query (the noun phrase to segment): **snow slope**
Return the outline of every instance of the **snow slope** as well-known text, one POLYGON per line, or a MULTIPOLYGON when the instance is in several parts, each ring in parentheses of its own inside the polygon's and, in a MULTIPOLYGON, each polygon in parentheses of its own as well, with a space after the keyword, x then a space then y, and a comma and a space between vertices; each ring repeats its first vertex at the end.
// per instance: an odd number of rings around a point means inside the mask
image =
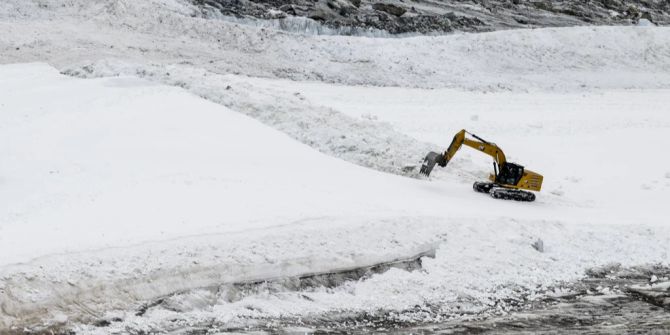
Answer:
POLYGON ((415 313, 403 317, 431 320, 457 314, 460 307, 482 312, 498 300, 541 292, 559 281, 579 278, 585 268, 615 261, 630 264, 667 261, 670 235, 662 220, 640 225, 625 210, 614 212, 595 206, 581 207, 548 193, 532 204, 497 201, 471 191, 459 181, 429 182, 369 170, 317 152, 260 123, 181 90, 130 77, 87 80, 68 78, 43 63, 1 66, 2 150, 2 211, 0 215, 0 284, 1 326, 71 322, 103 318, 110 310, 123 315, 122 329, 147 330, 169 329, 173 314, 161 312, 146 319, 133 315, 141 303, 175 292, 221 284, 356 267, 411 256, 438 248, 435 260, 424 260, 424 272, 391 271, 334 291, 313 292, 308 300, 298 294, 232 302, 214 297, 211 308, 184 311, 178 315, 189 324, 208 316, 232 325, 251 316, 310 315, 345 309, 355 311, 396 310, 402 312, 416 305, 442 305, 438 314, 415 313), (530 246, 540 237, 548 248, 541 254, 530 246), (249 303, 265 312, 250 312, 249 303))
POLYGON ((670 80, 670 35, 666 27, 584 27, 503 31, 481 34, 457 34, 446 36, 395 39, 355 38, 343 36, 304 36, 203 18, 198 15, 198 9, 181 0, 67 0, 5 0, 0 5, 0 30, 7 32, 0 37, 0 62, 48 61, 61 69, 78 64, 85 66, 102 59, 111 59, 140 64, 180 64, 203 69, 213 72, 298 80, 315 80, 345 84, 433 88, 440 87, 493 90, 525 90, 541 88, 551 90, 580 90, 586 88, 626 88, 667 87, 670 80))
POLYGON ((397 174, 415 176, 417 158, 432 146, 381 124, 353 119, 337 110, 319 105, 292 92, 255 86, 246 76, 324 81, 349 85, 362 85, 437 88, 447 87, 478 92, 537 92, 580 92, 600 89, 667 88, 670 81, 670 35, 664 27, 577 27, 566 29, 541 29, 398 39, 355 38, 342 36, 304 36, 207 19, 199 15, 198 9, 181 0, 146 0, 136 1, 114 0, 8 0, 0 3, 0 29, 8 33, 0 35, 0 63, 46 61, 67 74, 85 78, 105 76, 128 75, 185 88, 197 95, 253 117, 324 153, 364 166, 397 174))
MULTIPOLYGON (((335 110, 362 121, 389 125, 402 134, 427 143, 433 143, 431 150, 444 150, 458 130, 464 128, 501 145, 510 159, 545 175, 544 192, 554 201, 619 213, 616 218, 639 223, 666 223, 657 216, 664 208, 670 186, 667 159, 658 148, 670 145, 667 134, 670 129, 670 90, 604 90, 569 93, 467 92, 448 89, 424 90, 416 89, 356 87, 318 83, 293 83, 279 80, 249 79, 258 87, 299 93, 308 101, 318 106, 335 110)), ((437 169, 431 178, 467 182, 461 188, 466 189, 473 178, 485 178, 490 168, 490 157, 463 149, 446 170, 437 169), (464 170, 470 174, 461 175, 464 170)))
POLYGON ((412 212, 401 205, 414 202, 428 213, 439 213, 424 202, 433 197, 425 188, 417 193, 400 192, 407 185, 426 185, 416 181, 377 173, 324 155, 248 118, 179 90, 128 77, 88 81, 67 78, 46 65, 14 65, 3 67, 2 79, 3 101, 2 123, 3 157, 8 157, 3 166, 3 223, 0 264, 22 262, 38 256, 60 252, 131 244, 152 239, 167 239, 186 234, 256 229, 312 217, 349 216, 364 212, 372 216, 383 214, 394 216, 412 212), (350 187, 364 179, 369 187, 354 190, 350 187), (378 194, 392 194, 393 200, 379 199, 378 194), (43 239, 36 243, 34 231, 40 231, 43 239), (35 243, 30 249, 20 247, 35 243))

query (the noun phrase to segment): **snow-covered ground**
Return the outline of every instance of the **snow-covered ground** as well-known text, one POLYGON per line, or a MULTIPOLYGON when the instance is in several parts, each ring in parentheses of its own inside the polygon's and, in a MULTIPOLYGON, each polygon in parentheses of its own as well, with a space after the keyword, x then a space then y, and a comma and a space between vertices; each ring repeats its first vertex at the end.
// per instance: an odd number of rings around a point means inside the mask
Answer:
MULTIPOLYGON (((545 119, 546 134, 531 128, 525 136, 504 136, 512 157, 519 156, 548 177, 548 186, 563 190, 558 195, 546 192, 533 204, 497 201, 471 191, 465 177, 432 181, 411 179, 362 168, 317 152, 260 123, 180 90, 129 77, 88 80, 67 78, 44 64, 9 65, 1 67, 3 144, 3 201, 1 247, 4 322, 10 323, 36 316, 62 320, 104 315, 104 310, 131 309, 122 327, 163 327, 174 315, 159 314, 145 323, 133 323, 132 309, 142 302, 174 292, 222 283, 264 279, 362 266, 409 256, 437 247, 436 260, 426 260, 423 273, 393 271, 333 292, 316 292, 306 299, 297 294, 231 303, 214 299, 214 309, 181 314, 189 322, 205 316, 234 321, 249 314, 248 306, 260 305, 254 316, 297 315, 340 310, 404 310, 420 304, 442 305, 445 314, 455 313, 453 302, 465 300, 476 311, 503 297, 538 292, 559 281, 576 279, 589 267, 616 261, 631 265, 667 260, 670 235, 662 217, 662 194, 670 182, 660 172, 663 156, 638 157, 656 183, 650 188, 641 187, 643 181, 611 183, 612 172, 582 187, 579 178, 597 178, 575 170, 560 176, 559 170, 576 162, 587 172, 596 171, 604 159, 589 157, 600 150, 616 155, 622 144, 612 139, 607 150, 590 138, 598 128, 597 122, 584 133, 570 130, 570 136, 586 140, 574 147, 568 163, 547 154, 547 164, 535 157, 554 136, 564 136, 565 126, 537 116, 535 109, 519 108, 520 117, 529 122, 545 119), (621 199, 619 191, 626 192, 635 209, 615 207, 603 199, 621 199), (538 237, 544 241, 546 252, 538 253, 531 245, 538 237), (602 186, 599 192, 583 191, 590 184, 602 186), (522 289, 495 289, 511 285, 522 289), (523 145, 520 139, 534 137, 523 145)), ((356 114, 356 96, 347 87, 297 84, 295 88, 309 97, 319 94, 323 104, 338 104, 323 92, 349 95, 347 111, 356 114)), ((381 107, 367 111, 411 128, 434 124, 424 118, 431 110, 416 111, 414 123, 395 121, 393 108, 381 107)), ((612 131, 642 136, 625 104, 609 112, 624 119, 612 131)), ((402 95, 409 101, 426 101, 426 94, 445 95, 440 91, 406 90, 402 95)), ((662 132, 664 111, 648 113, 656 125, 641 132, 662 132)), ((489 164, 463 152, 472 169, 486 172, 489 164)), ((399 96, 382 88, 373 88, 363 96, 399 96)), ((431 140, 447 140, 449 135, 427 133, 431 140)), ((494 115, 481 112, 479 122, 497 124, 485 119, 494 115)), ((620 175, 629 177, 627 162, 620 175)), ((601 100, 598 94, 584 99, 601 100)), ((654 110, 652 102, 644 110, 654 110)))
POLYGON ((191 17, 193 9, 182 1, 67 1, 8 1, 0 5, 0 63, 24 63, 0 66, 0 330, 16 326, 66 324, 84 333, 169 330, 206 321, 227 327, 243 327, 253 320, 312 317, 338 311, 361 313, 391 311, 400 320, 433 321, 474 312, 491 313, 507 309, 506 301, 543 294, 551 287, 581 277, 587 268, 614 262, 630 265, 669 262, 670 227, 664 214, 670 182, 670 168, 662 149, 670 145, 670 33, 657 27, 547 29, 386 40, 330 36, 300 36, 191 17), (471 183, 491 171, 490 160, 464 149, 448 168, 437 170, 430 180, 416 178, 416 165, 428 150, 442 150, 461 127, 502 145, 510 159, 546 176, 544 187, 533 204, 498 201, 471 191, 471 183), (424 259, 422 271, 394 270, 332 288, 298 292, 258 293, 237 300, 224 293, 198 289, 220 285, 349 269, 413 256, 436 250, 435 259, 424 259), (135 315, 141 305, 177 292, 170 306, 135 315), (89 321, 117 317, 122 320, 103 327, 86 326, 89 321), (544 242, 543 253, 531 247, 539 238, 544 242))

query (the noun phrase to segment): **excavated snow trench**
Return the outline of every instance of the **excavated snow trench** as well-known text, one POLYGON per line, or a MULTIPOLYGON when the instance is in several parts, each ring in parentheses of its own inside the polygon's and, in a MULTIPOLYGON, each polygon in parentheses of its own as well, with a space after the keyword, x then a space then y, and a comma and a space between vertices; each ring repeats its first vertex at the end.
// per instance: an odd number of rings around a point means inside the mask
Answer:
MULTIPOLYGON (((97 320, 70 328, 52 328, 32 333, 67 334, 90 333, 161 333, 197 335, 229 332, 263 334, 267 333, 302 334, 352 333, 431 334, 502 333, 532 333, 559 329, 567 333, 617 333, 670 331, 670 268, 653 265, 627 268, 615 264, 589 270, 585 279, 556 286, 553 293, 540 298, 517 301, 516 307, 508 313, 503 312, 489 318, 474 314, 445 319, 442 323, 422 323, 398 321, 403 313, 437 313, 437 305, 434 311, 426 308, 400 312, 386 311, 364 312, 353 312, 345 311, 301 317, 270 317, 248 318, 237 324, 222 324, 204 318, 198 323, 162 325, 166 328, 141 331, 123 327, 124 319, 114 317, 97 320)), ((371 275, 385 272, 392 268, 408 271, 421 270, 421 257, 434 257, 433 252, 425 252, 409 258, 341 271, 262 281, 234 283, 175 293, 144 304, 135 310, 135 317, 151 319, 151 314, 192 312, 214 308, 216 304, 237 302, 247 298, 286 294, 302 295, 306 299, 308 293, 315 290, 335 288, 353 282, 368 279, 371 275)), ((133 324, 141 323, 134 319, 133 324)))
MULTIPOLYGON (((364 280, 375 274, 380 274, 392 269, 407 271, 416 271, 422 269, 422 257, 435 258, 435 250, 431 249, 409 257, 371 265, 329 272, 310 274, 292 277, 285 277, 224 284, 178 292, 149 301, 140 305, 134 312, 135 317, 143 317, 151 313, 166 311, 178 313, 210 308, 216 304, 237 302, 248 297, 271 294, 308 292, 323 289, 332 289, 353 282, 364 280)), ((105 329, 125 320, 118 317, 111 317, 98 319, 71 327, 65 326, 56 326, 33 331, 15 330, 15 334, 75 334, 82 332, 87 333, 91 331, 91 327, 107 333, 105 329)), ((213 323, 186 327, 176 325, 165 329, 155 330, 159 332, 182 333, 186 334, 207 333, 214 329, 225 326, 213 323)), ((238 328, 226 326, 226 331, 244 331, 249 329, 249 325, 238 328)), ((273 320, 256 320, 258 327, 262 324, 268 324, 273 320)), ((290 324, 298 323, 300 320, 294 319, 290 324)))
MULTIPOLYGON (((510 313, 488 318, 472 315, 469 320, 458 318, 435 324, 418 324, 389 321, 388 312, 366 313, 335 313, 314 318, 263 320, 257 320, 242 328, 232 328, 213 323, 168 330, 176 334, 216 334, 221 332, 305 334, 344 334, 355 333, 404 334, 409 333, 422 334, 515 333, 531 333, 561 330, 566 333, 591 333, 670 332, 670 267, 646 266, 630 268, 622 268, 616 264, 589 270, 585 279, 556 289, 556 293, 530 302, 519 302, 519 307, 510 313)), ((261 291, 286 290, 303 290, 319 286, 339 285, 348 280, 356 280, 391 267, 397 267, 407 270, 419 269, 421 265, 420 258, 338 273, 321 275, 270 283, 249 283, 225 287, 238 297, 257 294, 261 291)), ((170 308, 166 298, 155 304, 160 308, 170 308)), ((111 323, 101 323, 102 328, 111 323)))
MULTIPOLYGON (((0 290, 0 321, 7 325, 0 333, 17 334, 71 334, 141 333, 145 331, 163 333, 202 323, 201 312, 220 306, 244 314, 248 312, 260 318, 262 314, 250 309, 244 299, 249 297, 263 303, 274 297, 290 297, 303 301, 302 293, 315 292, 343 291, 381 272, 402 272, 419 269, 422 257, 433 257, 444 237, 435 232, 433 242, 428 242, 420 235, 409 233, 397 235, 392 230, 378 231, 382 223, 351 227, 363 236, 368 235, 366 229, 389 235, 379 239, 398 241, 398 247, 389 248, 367 239, 346 239, 338 248, 300 257, 300 253, 323 244, 324 236, 352 236, 346 226, 323 230, 306 225, 300 234, 295 230, 270 229, 251 233, 202 236, 139 245, 121 249, 106 249, 63 257, 56 255, 36 260, 32 263, 4 268, 0 290), (188 322, 173 323, 173 316, 181 314, 194 318, 188 322), (166 319, 160 318, 166 313, 173 313, 166 319), (371 251, 367 253, 356 252, 363 249, 371 251)), ((225 322, 231 326, 241 322, 225 322)))

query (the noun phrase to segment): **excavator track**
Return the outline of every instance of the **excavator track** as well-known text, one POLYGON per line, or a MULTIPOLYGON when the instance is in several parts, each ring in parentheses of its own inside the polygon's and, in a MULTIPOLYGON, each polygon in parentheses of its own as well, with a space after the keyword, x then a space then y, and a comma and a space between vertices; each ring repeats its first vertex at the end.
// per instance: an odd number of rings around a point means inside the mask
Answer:
POLYGON ((499 199, 520 201, 527 202, 531 202, 535 200, 535 196, 533 193, 526 191, 514 189, 505 188, 501 187, 495 187, 490 190, 489 194, 494 198, 499 199))
POLYGON ((487 195, 490 191, 495 185, 494 183, 486 182, 474 182, 473 187, 474 191, 481 193, 487 193, 487 195))
POLYGON ((492 197, 498 199, 510 200, 526 202, 530 202, 534 201, 536 197, 533 193, 526 191, 515 189, 508 188, 499 186, 493 183, 487 182, 476 182, 473 184, 473 188, 476 192, 483 193, 488 193, 492 197))

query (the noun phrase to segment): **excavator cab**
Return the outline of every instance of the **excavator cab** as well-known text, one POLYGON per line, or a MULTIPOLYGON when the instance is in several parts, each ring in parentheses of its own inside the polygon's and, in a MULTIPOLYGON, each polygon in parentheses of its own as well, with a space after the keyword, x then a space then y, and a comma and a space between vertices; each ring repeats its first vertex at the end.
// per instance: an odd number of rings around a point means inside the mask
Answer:
POLYGON ((500 184, 512 185, 517 186, 524 174, 524 167, 520 165, 510 162, 506 162, 500 166, 498 172, 493 181, 500 184))

